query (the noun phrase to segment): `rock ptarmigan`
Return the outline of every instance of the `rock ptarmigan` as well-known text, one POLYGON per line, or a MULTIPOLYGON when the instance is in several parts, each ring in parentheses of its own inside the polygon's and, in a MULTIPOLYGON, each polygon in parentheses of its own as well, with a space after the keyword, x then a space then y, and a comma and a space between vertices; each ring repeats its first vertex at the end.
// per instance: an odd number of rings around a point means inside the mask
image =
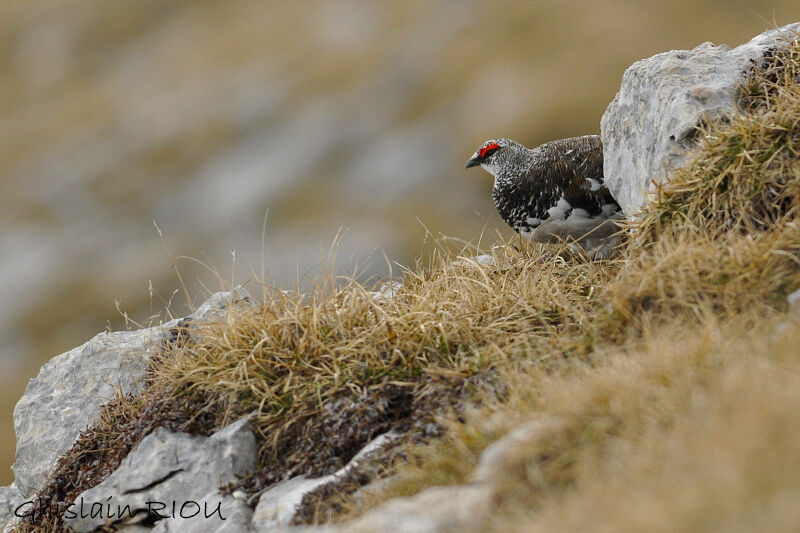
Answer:
POLYGON ((531 149, 509 139, 492 139, 483 144, 467 162, 466 168, 481 166, 494 176, 493 201, 502 219, 523 236, 538 242, 574 241, 582 246, 593 257, 608 258, 619 241, 618 233, 620 229, 616 222, 624 217, 618 204, 604 184, 602 144, 598 135, 590 135, 553 141, 531 149))

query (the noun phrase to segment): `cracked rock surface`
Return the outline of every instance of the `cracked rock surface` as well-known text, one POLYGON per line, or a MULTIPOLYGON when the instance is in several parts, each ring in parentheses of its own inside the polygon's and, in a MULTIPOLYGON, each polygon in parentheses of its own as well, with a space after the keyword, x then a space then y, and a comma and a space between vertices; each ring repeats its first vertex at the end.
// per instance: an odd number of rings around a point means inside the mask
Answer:
POLYGON ((29 382, 24 395, 14 409, 14 424, 17 437, 16 460, 14 467, 15 482, 0 493, 0 525, 7 525, 14 507, 31 497, 40 490, 59 457, 71 447, 82 430, 96 422, 101 405, 112 399, 119 393, 126 395, 141 389, 148 363, 163 341, 171 337, 170 329, 180 324, 189 324, 193 321, 209 321, 224 318, 224 310, 228 305, 249 298, 248 292, 239 286, 232 291, 216 293, 200 306, 194 314, 182 320, 173 320, 162 325, 134 331, 102 332, 81 346, 53 358, 42 367, 38 375, 29 382))
POLYGON ((29 382, 25 394, 16 405, 14 415, 17 438, 16 462, 13 467, 17 486, 24 497, 30 497, 42 486, 57 458, 71 447, 80 432, 96 420, 100 405, 114 398, 116 389, 126 394, 136 391, 141 384, 148 362, 169 332, 165 327, 153 327, 144 330, 100 333, 83 345, 56 357, 43 366, 38 375, 29 382))
POLYGON ((381 435, 369 443, 344 467, 334 474, 315 478, 297 476, 276 485, 263 493, 254 512, 236 494, 223 496, 217 489, 254 469, 257 453, 255 438, 244 418, 208 437, 192 436, 159 428, 143 440, 126 458, 117 470, 99 485, 82 493, 64 515, 64 522, 78 532, 88 532, 110 522, 127 533, 206 532, 261 532, 305 530, 319 533, 330 529, 316 527, 302 528, 288 527, 305 495, 323 485, 335 482, 380 448, 399 436, 392 432, 381 435), (152 529, 145 524, 154 522, 152 529))
POLYGON ((297 512, 305 495, 324 485, 335 482, 345 476, 363 461, 386 444, 399 437, 399 434, 390 431, 375 438, 365 446, 352 458, 348 464, 333 474, 314 478, 303 476, 296 476, 273 486, 261 494, 253 516, 253 530, 258 532, 278 530, 283 526, 290 524, 297 512))
POLYGON ((63 521, 78 532, 88 532, 108 522, 141 520, 148 518, 157 520, 153 531, 171 531, 192 532, 196 531, 233 532, 247 530, 252 513, 245 502, 232 496, 222 496, 217 492, 220 486, 234 481, 254 468, 257 455, 256 439, 245 418, 227 426, 209 437, 192 436, 159 428, 145 438, 125 459, 117 470, 100 484, 82 493, 73 504, 73 518, 67 510, 63 521))

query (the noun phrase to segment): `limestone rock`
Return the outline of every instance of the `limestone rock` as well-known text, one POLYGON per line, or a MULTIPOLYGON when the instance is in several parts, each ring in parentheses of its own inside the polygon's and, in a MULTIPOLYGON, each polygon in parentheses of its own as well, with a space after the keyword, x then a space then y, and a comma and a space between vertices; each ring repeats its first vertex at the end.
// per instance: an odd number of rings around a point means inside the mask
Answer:
MULTIPOLYGON (((189 324, 193 321, 206 321, 219 319, 224 308, 231 303, 250 298, 245 290, 238 286, 234 291, 217 293, 199 307, 196 313, 182 321, 174 320, 162 325, 135 331, 108 332, 100 333, 83 345, 51 359, 29 383, 14 412, 15 428, 17 437, 16 462, 14 466, 16 492, 6 492, 20 503, 40 490, 59 456, 70 448, 81 431, 95 422, 99 414, 99 407, 119 394, 130 394, 140 389, 148 362, 163 341, 170 336, 170 329, 180 323, 189 324)), ((0 524, 6 524, 9 517, 4 507, 0 507, 0 524)))
POLYGON ((794 312, 800 312, 800 289, 798 289, 793 292, 787 296, 786 300, 790 310, 794 312))
POLYGON ((236 286, 230 291, 223 291, 215 293, 199 306, 196 311, 185 320, 193 321, 208 322, 224 321, 227 314, 226 310, 229 305, 240 302, 250 300, 250 295, 242 286, 236 286))
POLYGON ((522 424, 490 445, 482 452, 478 464, 473 472, 471 480, 476 483, 502 483, 502 479, 497 479, 498 475, 502 475, 504 465, 508 464, 521 454, 526 455, 532 447, 543 441, 557 439, 563 435, 567 428, 566 422, 558 419, 549 417, 541 417, 522 424))
POLYGON ((733 49, 707 42, 689 51, 670 51, 637 62, 625 71, 620 90, 603 115, 601 123, 601 133, 604 152, 604 181, 629 218, 645 205, 648 193, 654 191, 657 183, 663 183, 668 172, 680 168, 688 162, 696 126, 704 119, 716 119, 734 112, 736 90, 754 61, 759 62, 768 50, 784 45, 800 32, 800 22, 765 32, 745 44, 733 49))
POLYGON ((17 438, 16 462, 13 467, 17 484, 23 497, 32 496, 43 484, 58 456, 69 449, 80 432, 96 419, 100 405, 113 399, 117 393, 127 394, 137 390, 150 358, 169 331, 161 327, 153 327, 144 330, 101 333, 83 345, 53 359, 43 366, 38 375, 29 382, 24 395, 16 405, 14 415, 17 438))
POLYGON ((429 488, 410 498, 397 498, 389 501, 357 519, 341 526, 336 532, 363 533, 379 531, 385 533, 463 533, 483 531, 491 509, 493 490, 485 484, 429 488))
POLYGON ((395 280, 391 280, 381 284, 377 291, 372 291, 369 293, 375 302, 381 305, 385 305, 393 301, 402 286, 402 282, 395 280))
MULTIPOLYGON (((541 417, 526 422, 489 446, 483 453, 468 485, 429 488, 410 498, 397 498, 388 501, 357 519, 340 526, 334 526, 331 531, 337 533, 354 533, 378 531, 385 533, 438 533, 483 531, 492 509, 496 487, 503 485, 503 471, 521 455, 525 455, 531 447, 542 441, 564 438, 568 427, 563 420, 547 417, 541 417)), ((293 529, 275 531, 295 533, 293 529)), ((311 529, 301 533, 313 533, 311 529)))
POLYGON ((2 517, 2 523, 0 523, 0 529, 5 530, 6 517, 14 517, 14 512, 17 507, 25 501, 17 488, 14 482, 10 486, 0 487, 0 517, 2 517))
POLYGON ((462 267, 473 265, 496 266, 496 262, 495 258, 491 255, 487 254, 481 254, 473 258, 469 258, 459 259, 452 262, 452 265, 462 267))
POLYGON ((358 452, 349 463, 335 473, 317 478, 308 478, 304 476, 299 476, 289 479, 274 486, 264 492, 260 497, 253 516, 253 529, 258 532, 278 530, 281 526, 286 526, 291 523, 304 496, 322 485, 334 482, 348 473, 360 463, 386 444, 397 438, 398 434, 394 432, 388 432, 374 439, 358 452))
POLYGON ((248 425, 247 419, 241 419, 209 437, 192 436, 159 428, 145 438, 123 461, 119 468, 99 485, 82 493, 75 501, 72 514, 68 508, 64 515, 64 521, 78 532, 88 532, 108 522, 156 513, 166 518, 158 519, 155 531, 162 532, 172 531, 191 532, 199 531, 234 532, 247 530, 252 513, 244 502, 232 496, 222 496, 217 492, 220 486, 234 481, 254 468, 257 452, 255 437, 248 425), (93 517, 91 511, 99 503, 104 512, 93 517))
POLYGON ((317 478, 308 478, 304 476, 296 476, 275 485, 264 492, 260 497, 253 516, 253 524, 255 531, 267 531, 290 524, 296 513, 298 507, 306 494, 331 481, 332 476, 324 476, 317 478))

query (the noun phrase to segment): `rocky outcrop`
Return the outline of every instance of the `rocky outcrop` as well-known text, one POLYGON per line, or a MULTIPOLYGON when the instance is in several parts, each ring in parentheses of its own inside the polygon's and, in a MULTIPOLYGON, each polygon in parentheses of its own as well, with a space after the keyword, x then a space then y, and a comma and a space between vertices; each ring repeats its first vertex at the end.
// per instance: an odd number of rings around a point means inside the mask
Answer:
POLYGON ((790 310, 796 313, 800 313, 800 289, 798 289, 793 292, 787 296, 786 300, 790 310))
POLYGON ((107 523, 123 522, 136 523, 148 518, 157 520, 157 531, 179 531, 188 533, 197 531, 234 532, 246 531, 253 512, 242 499, 220 495, 218 489, 222 485, 236 481, 237 477, 253 470, 257 457, 256 441, 245 417, 208 437, 192 436, 159 428, 145 438, 123 461, 117 470, 101 483, 81 494, 63 514, 65 523, 78 532, 89 532, 107 523))
POLYGON ((255 511, 247 505, 245 495, 237 490, 230 495, 221 495, 219 488, 252 471, 258 454, 254 433, 249 429, 247 419, 241 419, 208 437, 192 436, 159 428, 145 438, 126 458, 115 472, 100 484, 82 493, 63 513, 65 523, 78 532, 89 532, 109 522, 129 533, 149 531, 153 533, 173 532, 259 532, 280 530, 291 523, 305 495, 324 485, 335 482, 399 435, 390 432, 376 438, 368 444, 344 467, 333 474, 315 478, 296 476, 273 486, 260 495, 255 511), (140 525, 146 520, 155 523, 154 528, 140 525))
POLYGON ((620 90, 603 115, 601 123, 601 134, 604 151, 604 169, 605 183, 628 216, 635 215, 645 203, 648 195, 673 171, 685 165, 695 144, 694 134, 701 121, 717 119, 735 112, 737 87, 743 82, 745 73, 769 51, 785 44, 800 32, 800 22, 765 32, 735 49, 707 42, 691 50, 671 51, 636 62, 625 71, 620 90))
POLYGON ((10 518, 14 517, 14 510, 25 500, 20 493, 15 482, 10 485, 0 488, 0 530, 4 530, 10 518))
POLYGON ((335 529, 335 533, 366 533, 379 531, 383 533, 464 533, 484 531, 486 521, 492 506, 493 490, 489 485, 460 485, 449 487, 432 487, 408 498, 396 498, 369 512, 362 517, 335 529))
MULTIPOLYGON (((55 357, 43 366, 38 375, 29 382, 25 393, 16 406, 14 416, 17 442, 14 484, 3 489, 0 500, 8 500, 9 504, 0 506, 0 513, 31 497, 41 488, 59 456, 68 450, 82 431, 97 420, 100 406, 120 394, 125 395, 135 392, 141 388, 149 360, 155 354, 162 342, 171 336, 170 330, 180 323, 189 325, 193 321, 220 320, 228 304, 249 298, 245 289, 238 287, 232 291, 216 293, 198 308, 196 313, 182 320, 174 320, 165 324, 135 331, 107 332, 99 334, 81 346, 55 357)), ((0 524, 5 523, 10 515, 4 514, 0 516, 0 524)))
POLYGON ((169 333, 164 327, 155 327, 142 330, 101 333, 83 345, 53 359, 42 367, 38 375, 29 382, 25 394, 16 405, 14 415, 17 438, 16 462, 13 468, 18 488, 24 497, 32 496, 43 484, 58 456, 68 450, 80 432, 95 420, 101 404, 110 401, 118 393, 127 394, 135 391, 139 386, 150 358, 169 333))
POLYGON ((297 476, 280 483, 266 490, 259 498, 253 517, 252 525, 254 532, 271 531, 291 523, 305 495, 324 485, 332 483, 344 477, 363 461, 368 458, 386 444, 400 436, 392 431, 376 437, 369 443, 345 466, 333 474, 314 478, 310 478, 303 476, 297 476))

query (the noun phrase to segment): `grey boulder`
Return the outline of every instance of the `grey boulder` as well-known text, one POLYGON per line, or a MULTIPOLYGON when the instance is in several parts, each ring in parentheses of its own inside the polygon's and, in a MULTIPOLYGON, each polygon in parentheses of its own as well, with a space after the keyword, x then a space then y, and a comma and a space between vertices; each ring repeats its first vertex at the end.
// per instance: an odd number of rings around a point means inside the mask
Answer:
POLYGON ((669 173, 684 166, 689 160, 695 144, 694 133, 701 122, 731 115, 735 111, 737 87, 743 82, 752 63, 763 59, 767 51, 784 46, 800 32, 800 22, 761 33, 747 43, 733 49, 707 42, 689 51, 684 50, 662 53, 635 63, 625 71, 619 91, 604 113, 601 122, 601 133, 604 155, 604 181, 628 217, 634 216, 645 204, 649 194, 668 178, 669 173))
POLYGON ((790 310, 794 312, 800 312, 800 289, 798 289, 793 292, 787 296, 786 300, 790 310))
POLYGON ((119 468, 100 484, 82 493, 63 514, 63 521, 78 532, 88 532, 107 523, 125 522, 134 523, 148 516, 158 521, 153 531, 207 532, 244 531, 248 528, 252 512, 243 500, 219 494, 218 487, 234 481, 254 468, 257 452, 255 437, 245 417, 208 437, 192 436, 159 428, 145 438, 123 461, 119 468))
POLYGON ((277 531, 284 531, 285 527, 291 524, 305 495, 322 486, 332 483, 345 476, 361 463, 387 444, 399 437, 399 434, 390 431, 375 438, 362 448, 344 467, 332 474, 315 478, 311 478, 304 476, 297 476, 284 481, 273 486, 261 494, 252 519, 253 531, 263 533, 277 531))
POLYGON ((334 530, 338 533, 364 533, 378 531, 385 533, 459 533, 483 531, 491 511, 494 491, 492 487, 481 484, 429 488, 409 498, 397 498, 390 500, 361 517, 334 530))
POLYGON ((30 498, 41 489, 59 457, 71 447, 80 433, 98 419, 101 405, 121 394, 126 395, 141 390, 147 365, 162 343, 171 336, 170 330, 180 323, 188 325, 191 332, 191 323, 223 319, 227 305, 250 298, 241 286, 231 291, 216 293, 200 306, 195 314, 182 320, 173 320, 165 324, 135 331, 105 332, 99 334, 81 346, 53 358, 42 367, 38 375, 30 381, 23 396, 16 405, 14 412, 14 425, 17 438, 16 461, 14 466, 15 484, 5 489, 2 496, 9 500, 8 505, 0 506, 0 525, 7 525, 10 515, 5 507, 12 508, 30 498))

